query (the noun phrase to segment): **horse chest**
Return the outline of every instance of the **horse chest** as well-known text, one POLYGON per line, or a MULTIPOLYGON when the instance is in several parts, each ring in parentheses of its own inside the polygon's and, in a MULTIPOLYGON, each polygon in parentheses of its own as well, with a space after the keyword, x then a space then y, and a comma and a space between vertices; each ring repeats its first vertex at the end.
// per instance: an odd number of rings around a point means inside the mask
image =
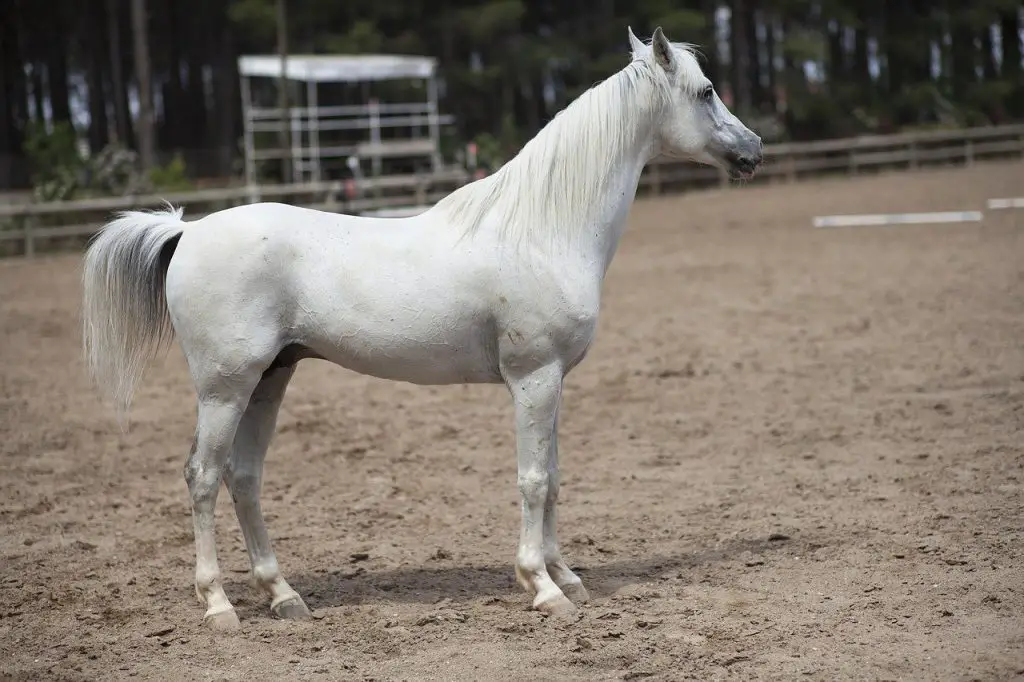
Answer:
POLYGON ((542 366, 555 361, 568 368, 576 366, 587 353, 595 334, 599 310, 599 296, 594 292, 565 288, 549 288, 545 294, 528 300, 524 299, 511 303, 505 300, 506 312, 499 327, 498 349, 501 362, 526 368, 542 366))

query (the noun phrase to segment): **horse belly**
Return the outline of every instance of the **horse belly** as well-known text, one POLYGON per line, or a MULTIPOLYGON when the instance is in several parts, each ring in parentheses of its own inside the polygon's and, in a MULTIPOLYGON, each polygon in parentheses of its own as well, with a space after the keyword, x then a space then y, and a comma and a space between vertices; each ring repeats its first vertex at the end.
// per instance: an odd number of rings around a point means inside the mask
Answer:
POLYGON ((472 257, 436 239, 426 242, 418 230, 355 230, 334 232, 335 243, 326 248, 319 240, 296 238, 293 243, 298 263, 290 290, 299 327, 309 347, 329 361, 366 375, 421 384, 481 383, 499 380, 488 265, 480 256, 472 257))
POLYGON ((328 332, 316 334, 318 338, 309 340, 308 345, 325 359, 353 371, 380 378, 427 385, 466 383, 490 383, 501 380, 496 359, 495 345, 482 324, 471 321, 445 328, 435 320, 430 324, 411 325, 358 322, 349 319, 328 332))

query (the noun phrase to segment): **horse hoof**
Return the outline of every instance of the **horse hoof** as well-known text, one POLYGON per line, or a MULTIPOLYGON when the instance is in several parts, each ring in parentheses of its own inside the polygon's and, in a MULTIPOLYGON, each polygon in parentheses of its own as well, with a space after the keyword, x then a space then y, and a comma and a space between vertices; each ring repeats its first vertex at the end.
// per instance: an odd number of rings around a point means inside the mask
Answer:
POLYGON ((534 608, 543 613, 549 616, 557 618, 570 618, 577 614, 578 608, 563 594, 558 594, 541 602, 534 604, 534 608))
POLYGON ((572 583, 560 586, 563 593, 571 602, 578 605, 587 603, 589 600, 589 593, 583 585, 582 583, 572 583))
POLYGON ((312 614, 301 598, 296 596, 283 601, 276 605, 272 605, 271 610, 275 617, 286 620, 308 620, 312 618, 312 614))
POLYGON ((213 631, 218 632, 237 632, 240 628, 240 622, 236 612, 232 609, 204 616, 204 624, 213 631))

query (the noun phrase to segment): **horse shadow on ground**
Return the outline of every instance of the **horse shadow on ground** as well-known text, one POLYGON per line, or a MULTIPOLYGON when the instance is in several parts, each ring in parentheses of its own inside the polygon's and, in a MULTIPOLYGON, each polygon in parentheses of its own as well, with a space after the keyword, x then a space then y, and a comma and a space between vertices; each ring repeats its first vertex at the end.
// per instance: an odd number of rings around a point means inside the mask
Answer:
MULTIPOLYGON (((363 569, 362 562, 313 573, 299 573, 289 577, 290 584, 302 595, 311 609, 393 602, 431 604, 446 600, 461 604, 482 597, 514 601, 527 598, 515 581, 512 564, 483 566, 453 565, 447 560, 443 566, 420 565, 374 571, 371 565, 363 569)), ((783 549, 806 544, 806 537, 800 544, 785 536, 774 535, 769 537, 737 539, 695 552, 673 556, 648 556, 602 561, 600 556, 577 561, 571 566, 583 580, 593 598, 603 598, 630 584, 644 584, 666 576, 700 581, 712 565, 753 557, 757 564, 762 562, 758 558, 783 549)))

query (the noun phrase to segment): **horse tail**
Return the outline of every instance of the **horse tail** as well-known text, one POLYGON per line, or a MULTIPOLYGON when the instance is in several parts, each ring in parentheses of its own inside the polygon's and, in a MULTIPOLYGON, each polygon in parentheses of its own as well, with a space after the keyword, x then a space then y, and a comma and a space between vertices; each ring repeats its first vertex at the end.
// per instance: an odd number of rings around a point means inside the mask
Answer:
POLYGON ((182 220, 183 210, 169 205, 165 209, 154 211, 123 211, 102 227, 94 237, 85 254, 83 272, 83 351, 91 377, 102 393, 113 400, 122 428, 134 393, 146 365, 174 335, 164 289, 167 269, 186 223, 182 220))

